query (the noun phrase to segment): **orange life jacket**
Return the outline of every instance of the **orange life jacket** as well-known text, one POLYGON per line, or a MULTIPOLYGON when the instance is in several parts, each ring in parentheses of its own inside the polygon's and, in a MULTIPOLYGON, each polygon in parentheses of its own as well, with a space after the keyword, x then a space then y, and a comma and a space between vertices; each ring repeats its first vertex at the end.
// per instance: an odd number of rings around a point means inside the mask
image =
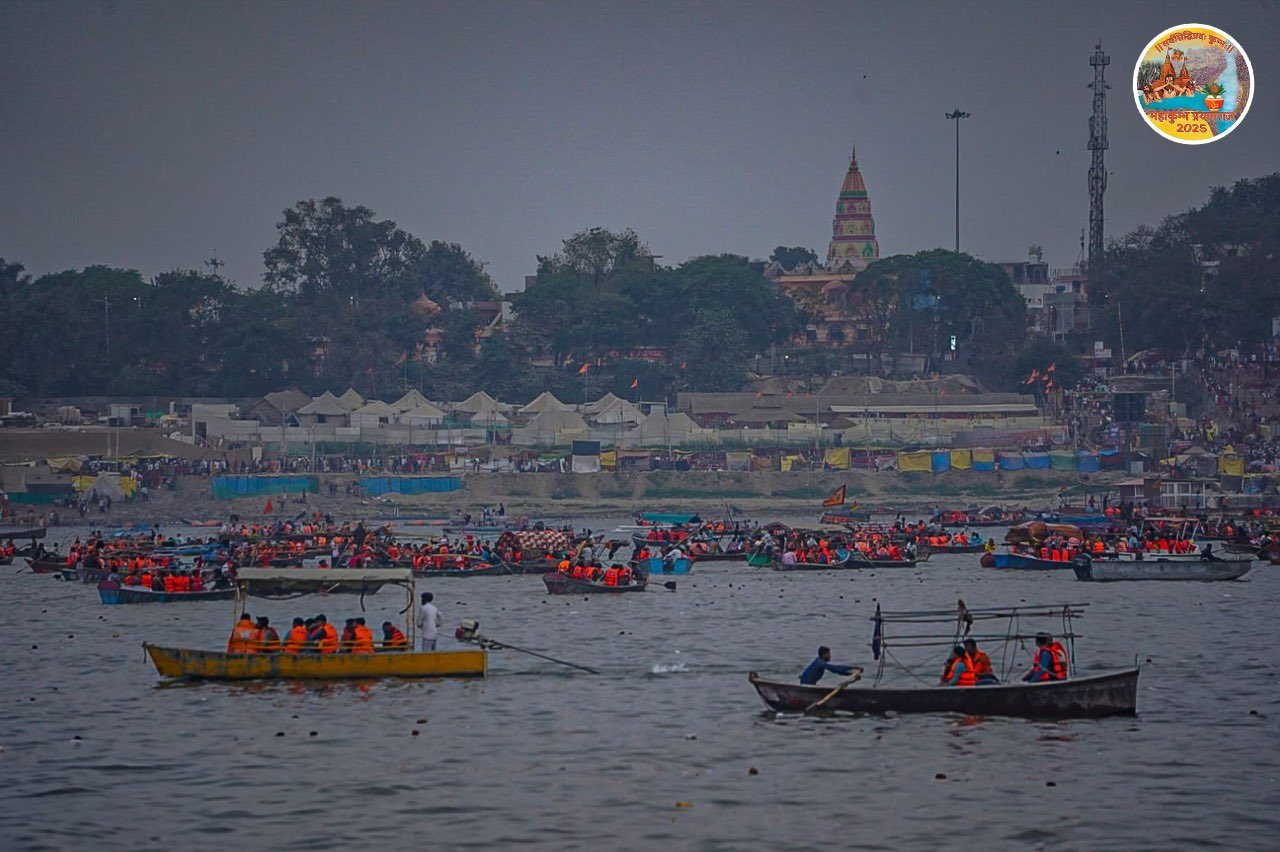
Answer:
POLYGON ((339 641, 337 631, 331 624, 325 623, 322 628, 324 634, 319 641, 319 651, 323 654, 332 654, 337 652, 339 647, 339 641))
POLYGON ((227 644, 227 653, 255 653, 256 629, 251 621, 242 617, 233 628, 227 644))
POLYGON ((384 639, 383 645, 384 649, 403 649, 408 647, 408 642, 404 633, 394 626, 392 626, 390 639, 384 639))
POLYGON ((280 640, 276 630, 269 626, 255 631, 255 649, 260 653, 278 653, 281 648, 280 640))
POLYGON ((374 643, 373 634, 367 626, 357 624, 354 629, 354 638, 351 650, 352 653, 361 654, 370 654, 374 653, 374 643))
POLYGON ((297 625, 292 627, 287 636, 284 648, 284 653, 293 654, 301 653, 306 649, 307 641, 307 632, 305 627, 301 625, 297 625))

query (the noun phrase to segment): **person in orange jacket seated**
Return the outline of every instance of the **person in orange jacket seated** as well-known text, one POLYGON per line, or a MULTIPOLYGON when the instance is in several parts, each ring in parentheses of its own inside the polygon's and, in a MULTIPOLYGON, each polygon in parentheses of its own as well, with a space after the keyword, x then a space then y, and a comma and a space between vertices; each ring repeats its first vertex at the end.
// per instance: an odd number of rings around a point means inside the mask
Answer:
POLYGON ((281 649, 281 643, 277 631, 270 626, 268 616, 259 616, 256 623, 254 645, 256 651, 260 653, 279 653, 281 649))
POLYGON ((382 626, 383 634, 382 650, 407 650, 409 646, 407 638, 404 633, 389 621, 384 621, 382 626))
POLYGON ((353 628, 354 638, 350 653, 357 654, 373 654, 375 650, 374 643, 374 638, 371 630, 366 625, 364 617, 357 617, 353 628))
POLYGON ((977 685, 998 684, 999 680, 995 675, 989 656, 978 649, 976 641, 968 637, 963 643, 968 656, 972 660, 977 681, 977 685))
POLYGON ((977 685, 976 665, 963 646, 957 645, 953 649, 946 663, 941 681, 943 685, 970 687, 977 685))
POLYGON ((234 626, 227 643, 227 653, 255 653, 255 646, 256 628, 252 619, 248 613, 244 613, 234 626))
POLYGON ((339 639, 337 631, 327 620, 325 614, 320 614, 315 619, 312 630, 308 637, 308 641, 316 645, 320 653, 325 654, 337 653, 339 648, 339 639))
POLYGON ((302 653, 307 650, 308 638, 308 632, 303 619, 299 617, 294 617, 292 626, 286 637, 283 651, 287 654, 295 654, 302 653))

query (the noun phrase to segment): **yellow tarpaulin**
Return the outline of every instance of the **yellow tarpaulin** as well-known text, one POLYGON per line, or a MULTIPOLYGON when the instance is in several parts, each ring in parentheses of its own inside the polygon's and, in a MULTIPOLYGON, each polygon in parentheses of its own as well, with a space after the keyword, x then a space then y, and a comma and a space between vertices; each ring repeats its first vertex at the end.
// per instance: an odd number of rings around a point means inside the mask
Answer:
POLYGON ((994 465, 995 459, 995 451, 987 449, 974 449, 971 453, 971 461, 973 464, 984 463, 994 465))
POLYGON ((848 469, 850 466, 850 450, 848 447, 826 448, 824 460, 826 466, 838 469, 848 469))
POLYGON ((773 459, 768 456, 756 456, 753 454, 751 459, 752 463, 752 469, 756 471, 772 471, 778 469, 773 459))
POLYGON ((98 478, 94 475, 88 475, 86 476, 76 476, 72 478, 72 484, 76 491, 81 493, 87 490, 98 478))
POLYGON ((964 470, 972 468, 972 451, 968 449, 952 449, 950 457, 950 465, 952 469, 964 470))
POLYGON ((82 463, 77 457, 49 457, 45 461, 51 469, 56 472, 76 472, 80 470, 82 463))
POLYGON ((781 458, 781 470, 784 472, 788 472, 792 470, 794 465, 798 464, 801 460, 801 456, 797 455, 788 455, 781 458))
POLYGON ((900 472, 932 472, 932 453, 928 451, 916 451, 914 452, 898 452, 898 468, 900 472))
POLYGON ((617 468, 617 452, 616 451, 603 451, 600 455, 601 466, 606 469, 613 470, 617 468))
POLYGON ((1232 447, 1228 446, 1219 456, 1218 461, 1218 471, 1221 475, 1234 476, 1243 476, 1245 471, 1245 466, 1243 456, 1235 452, 1232 447))

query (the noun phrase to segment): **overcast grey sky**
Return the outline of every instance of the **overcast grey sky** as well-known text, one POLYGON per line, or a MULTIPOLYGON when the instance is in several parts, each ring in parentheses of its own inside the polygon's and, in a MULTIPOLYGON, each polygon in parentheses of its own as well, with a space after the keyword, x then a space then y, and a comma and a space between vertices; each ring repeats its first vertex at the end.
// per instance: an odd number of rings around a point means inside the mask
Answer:
POLYGON ((368 206, 424 239, 458 241, 485 263, 500 287, 513 290, 563 238, 584 227, 634 228, 668 263, 718 251, 765 257, 776 244, 806 244, 825 256, 835 198, 853 142, 868 185, 883 256, 953 244, 953 127, 942 114, 958 105, 974 115, 962 125, 962 248, 988 260, 1023 259, 1030 243, 1041 243, 1052 266, 1074 263, 1087 219, 1089 56, 1099 35, 1110 55, 1108 235, 1203 201, 1209 187, 1278 170, 1280 10, 1274 2, 1113 2, 516 2, 0 2, 0 255, 38 273, 95 263, 139 268, 144 274, 197 265, 216 251, 235 281, 256 286, 282 210, 300 199, 330 195, 368 206), (1165 141, 1143 125, 1128 89, 1135 59, 1147 42, 1165 27, 1192 21, 1216 25, 1240 39, 1254 66, 1256 96, 1246 121, 1220 143, 1188 147, 1165 141))

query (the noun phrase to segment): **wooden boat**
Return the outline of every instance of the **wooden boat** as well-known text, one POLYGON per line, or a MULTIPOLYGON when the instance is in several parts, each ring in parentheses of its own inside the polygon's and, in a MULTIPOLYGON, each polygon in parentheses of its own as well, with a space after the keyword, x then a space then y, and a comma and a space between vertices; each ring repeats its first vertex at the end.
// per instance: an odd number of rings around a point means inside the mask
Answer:
POLYGON ((28 564, 33 572, 39 574, 55 574, 59 573, 68 567, 66 557, 59 555, 42 558, 28 558, 28 564))
POLYGON ((1222 559, 1193 561, 1181 560, 1147 559, 1122 561, 1085 558, 1075 559, 1071 564, 1077 580, 1097 582, 1122 581, 1195 581, 1204 582, 1237 580, 1251 570, 1254 559, 1222 559))
POLYGON ((543 574, 557 569, 560 560, 539 559, 521 561, 503 560, 502 563, 508 574, 543 574))
POLYGON ((916 567, 918 563, 928 561, 929 554, 926 553, 914 559, 896 559, 866 558, 861 565, 856 565, 852 567, 882 568, 909 568, 916 567))
MULTIPOLYGON (((487 669, 487 652, 481 648, 451 651, 386 650, 370 654, 342 653, 233 653, 165 647, 146 642, 142 645, 158 671, 163 677, 218 680, 285 679, 315 679, 319 680, 442 677, 449 676, 484 677, 487 669)), ((245 568, 239 570, 234 589, 237 616, 244 611, 246 599, 262 592, 272 595, 282 588, 291 593, 291 599, 300 594, 324 590, 332 584, 333 569, 295 569, 245 568)), ((416 597, 412 572, 406 569, 345 569, 344 585, 371 591, 387 586, 401 587, 406 595, 405 614, 413 613, 416 597)), ((409 614, 403 627, 412 649, 414 638, 414 619, 409 614)))
POLYGON ((14 556, 4 556, 0 558, 0 567, 7 566, 11 565, 16 557, 14 556))
POLYGON ((103 604, 186 603, 217 600, 232 600, 235 595, 235 588, 206 589, 201 591, 179 592, 170 592, 158 591, 138 586, 124 586, 116 582, 105 580, 96 585, 103 604))
MULTIPOLYGON (((1140 669, 1136 667, 1062 681, 1031 683, 1014 683, 984 686, 899 688, 850 686, 838 692, 823 705, 824 710, 858 713, 956 713, 979 716, 1005 716, 1059 719, 1136 715, 1137 686, 1140 669)), ((766 680, 751 672, 748 678, 767 707, 778 712, 802 712, 832 691, 830 686, 809 686, 766 680)))
POLYGON ((32 540, 45 538, 47 534, 47 528, 42 526, 16 526, 0 525, 0 541, 16 540, 32 540))
POLYGON ((388 651, 371 654, 336 653, 332 654, 307 653, 297 654, 241 654, 162 647, 149 643, 142 644, 160 675, 171 678, 223 680, 282 679, 314 679, 318 680, 396 678, 482 677, 486 674, 487 654, 483 649, 421 652, 417 651, 388 651))
POLYGON ((746 561, 748 566, 753 567, 769 567, 773 561, 773 557, 771 553, 763 552, 752 552, 747 555, 746 561))
POLYGON ((719 562, 743 562, 747 560, 748 554, 745 550, 736 552, 716 552, 700 553, 691 555, 692 560, 696 564, 719 562))
POLYGON ((642 560, 632 560, 630 564, 644 573, 652 575, 687 575, 691 570, 695 560, 685 557, 669 561, 657 556, 653 556, 642 560))
POLYGON ((511 573, 503 562, 488 564, 478 564, 473 567, 426 568, 414 569, 413 573, 415 577, 425 578, 438 577, 478 577, 506 575, 511 573))
POLYGON ((543 580, 548 594, 557 595, 592 594, 615 594, 633 592, 643 592, 647 587, 647 577, 642 577, 628 585, 618 586, 608 586, 598 582, 574 578, 568 575, 557 572, 551 572, 543 575, 543 580))
POLYGON ((1068 569, 1072 567, 1072 562, 1064 560, 1049 560, 1014 551, 985 553, 979 562, 984 567, 1018 570, 1055 570, 1068 569))
POLYGON ((776 559, 770 562, 769 567, 776 571, 812 571, 843 570, 847 569, 869 567, 867 559, 850 554, 843 560, 831 563, 803 563, 799 562, 788 564, 776 559))
POLYGON ((926 546, 929 552, 937 555, 954 554, 971 554, 984 552, 985 547, 985 543, 977 543, 979 544, 926 546))

